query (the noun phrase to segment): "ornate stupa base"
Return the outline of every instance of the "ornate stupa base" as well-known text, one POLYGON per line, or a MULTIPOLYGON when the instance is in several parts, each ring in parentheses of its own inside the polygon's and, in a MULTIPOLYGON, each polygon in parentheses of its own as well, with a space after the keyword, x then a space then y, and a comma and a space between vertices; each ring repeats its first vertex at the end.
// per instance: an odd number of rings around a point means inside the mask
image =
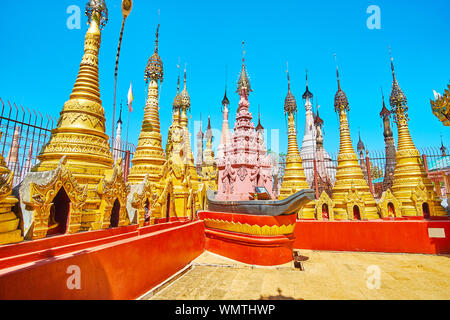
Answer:
POLYGON ((335 220, 375 220, 380 219, 378 212, 376 203, 372 195, 369 191, 365 180, 360 180, 361 184, 357 185, 353 179, 350 185, 345 185, 343 180, 338 180, 333 190, 333 198, 332 198, 334 206, 333 211, 335 220))
POLYGON ((105 171, 105 177, 97 184, 81 184, 79 179, 67 166, 67 158, 63 156, 56 170, 40 172, 32 172, 27 175, 24 180, 14 191, 21 200, 20 211, 23 218, 25 239, 30 240, 40 239, 55 234, 72 234, 82 231, 89 231, 129 225, 130 221, 127 214, 126 205, 130 185, 125 184, 121 167, 121 160, 117 162, 114 168, 105 171))
POLYGON ((22 232, 19 225, 21 220, 10 210, 18 201, 15 197, 8 195, 4 199, 0 201, 0 245, 9 244, 15 243, 23 241, 22 232))
POLYGON ((88 187, 80 185, 70 170, 66 166, 67 160, 64 156, 55 170, 40 172, 31 172, 26 175, 22 183, 13 190, 14 194, 20 198, 20 211, 23 221, 23 226, 24 236, 26 240, 32 240, 44 238, 49 234, 56 234, 75 233, 81 230, 82 217, 84 208, 88 197, 88 187))
POLYGON ((320 221, 334 221, 334 204, 332 200, 327 193, 324 190, 318 200, 316 200, 316 219, 320 221))
POLYGON ((377 205, 378 209, 381 214, 381 218, 384 219, 391 219, 402 218, 401 203, 392 193, 390 189, 386 190, 388 191, 383 192, 382 196, 380 200, 377 205))
POLYGON ((94 222, 96 223, 101 222, 100 229, 107 229, 113 227, 120 227, 129 225, 130 222, 127 211, 127 199, 130 192, 130 184, 124 182, 122 167, 122 161, 121 157, 112 170, 105 171, 105 178, 101 181, 97 187, 97 191, 101 199, 99 210, 101 217, 94 222))
POLYGON ((257 216, 203 211, 199 213, 199 217, 205 221, 206 231, 206 250, 250 265, 273 266, 289 263, 293 260, 293 246, 295 238, 294 233, 297 215, 293 214, 286 216, 279 216, 275 217, 267 216, 257 216))

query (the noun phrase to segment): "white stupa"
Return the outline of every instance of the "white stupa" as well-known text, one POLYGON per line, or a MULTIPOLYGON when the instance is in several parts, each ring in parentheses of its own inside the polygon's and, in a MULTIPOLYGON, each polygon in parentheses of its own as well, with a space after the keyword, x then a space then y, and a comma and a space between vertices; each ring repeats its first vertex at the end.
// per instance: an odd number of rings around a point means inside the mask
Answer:
POLYGON ((321 162, 316 165, 325 168, 325 174, 328 174, 330 179, 334 184, 336 170, 331 158, 325 149, 321 150, 321 157, 317 158, 316 132, 315 121, 312 106, 313 94, 309 91, 308 82, 308 77, 306 74, 306 90, 302 97, 305 102, 305 131, 301 148, 300 153, 303 162, 303 166, 308 183, 312 188, 314 180, 314 160, 321 162))

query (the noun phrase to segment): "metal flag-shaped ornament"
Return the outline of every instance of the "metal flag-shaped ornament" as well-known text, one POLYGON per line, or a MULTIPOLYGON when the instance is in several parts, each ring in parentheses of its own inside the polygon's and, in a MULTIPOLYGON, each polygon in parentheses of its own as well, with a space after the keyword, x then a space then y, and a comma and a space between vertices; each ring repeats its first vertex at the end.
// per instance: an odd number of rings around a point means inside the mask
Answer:
POLYGON ((118 48, 117 53, 115 69, 115 77, 114 98, 113 109, 112 132, 112 146, 113 146, 115 139, 115 119, 116 99, 117 84, 118 68, 120 54, 123 35, 124 30, 125 22, 127 18, 131 12, 133 5, 133 1, 131 0, 122 0, 122 8, 123 20, 120 35, 118 48))

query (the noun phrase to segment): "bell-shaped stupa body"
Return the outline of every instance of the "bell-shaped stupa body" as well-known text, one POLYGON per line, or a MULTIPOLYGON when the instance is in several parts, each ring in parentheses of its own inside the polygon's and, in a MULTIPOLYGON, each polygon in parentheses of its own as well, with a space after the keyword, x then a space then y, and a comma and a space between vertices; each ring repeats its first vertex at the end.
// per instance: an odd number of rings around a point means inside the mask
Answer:
POLYGON ((392 189, 392 193, 401 203, 401 213, 403 217, 413 217, 428 218, 432 216, 447 216, 447 213, 440 204, 441 200, 437 196, 437 195, 421 161, 420 153, 416 148, 411 137, 408 125, 408 113, 407 99, 400 87, 395 76, 393 61, 391 61, 391 65, 393 76, 393 84, 390 99, 390 103, 394 117, 398 130, 398 146, 396 156, 396 164, 392 189))
POLYGON ((159 93, 159 86, 158 81, 163 82, 163 64, 158 54, 159 24, 156 36, 155 52, 149 59, 145 72, 145 78, 148 82, 148 96, 146 102, 142 127, 135 155, 132 160, 133 165, 127 180, 134 185, 142 183, 147 174, 150 182, 157 183, 161 180, 162 174, 162 169, 166 159, 162 145, 162 138, 160 130, 159 109, 159 103, 158 99, 159 93))
POLYGON ((297 139, 297 134, 295 120, 295 114, 297 111, 297 106, 295 98, 290 89, 290 85, 289 74, 288 75, 288 93, 285 100, 285 112, 288 117, 288 150, 286 158, 286 166, 280 192, 279 199, 284 199, 301 190, 310 188, 306 178, 303 166, 302 158, 300 154, 297 139))
POLYGON ((88 186, 88 200, 85 205, 81 225, 82 230, 98 229, 101 225, 100 220, 100 205, 102 200, 96 188, 104 177, 107 170, 112 170, 114 162, 108 141, 108 137, 105 133, 105 115, 100 96, 98 66, 98 57, 101 40, 100 26, 103 22, 103 7, 98 7, 97 3, 91 3, 95 7, 89 15, 90 25, 86 35, 84 53, 76 82, 69 100, 65 103, 56 128, 52 130, 51 138, 43 148, 38 158, 40 162, 33 168, 31 172, 46 172, 54 170, 59 167, 60 160, 65 156, 65 167, 69 169, 79 184, 88 186))
POLYGON ((105 115, 100 96, 98 68, 98 57, 101 40, 99 13, 93 12, 90 25, 85 38, 85 52, 80 67, 79 73, 69 101, 65 103, 59 119, 57 127, 52 132, 50 140, 44 147, 37 159, 41 162, 32 170, 37 172, 54 170, 63 156, 67 156, 67 165, 82 184, 98 183, 100 176, 104 176, 104 171, 112 167, 113 161, 108 142, 108 137, 105 133, 105 115))
POLYGON ((336 181, 334 186, 332 199, 334 203, 334 216, 336 220, 362 220, 379 219, 376 203, 374 198, 369 189, 357 157, 352 145, 347 114, 349 110, 349 104, 346 95, 341 89, 338 72, 338 90, 335 99, 335 111, 339 113, 340 127, 340 148, 338 158, 338 165, 336 175, 336 181))
MULTIPOLYGON (((239 106, 236 117, 235 127, 230 142, 223 146, 223 154, 218 157, 217 163, 219 170, 218 192, 217 197, 218 200, 225 200, 236 201, 253 199, 257 187, 265 188, 269 196, 273 198, 272 189, 272 162, 270 157, 267 153, 262 133, 256 130, 252 121, 252 115, 249 111, 249 105, 248 97, 251 90, 250 82, 245 67, 245 59, 243 59, 243 63, 237 91, 240 96, 239 106)), ((227 140, 226 133, 222 132, 227 140)))
MULTIPOLYGON (((297 139, 297 135, 295 121, 295 114, 297 111, 297 107, 296 100, 290 89, 290 78, 288 72, 288 92, 285 101, 284 109, 288 117, 288 150, 286 158, 286 166, 279 198, 284 199, 292 195, 301 190, 310 189, 304 170, 302 158, 299 151, 297 139)), ((314 219, 315 207, 314 201, 311 201, 301 209, 297 216, 301 219, 314 219)))

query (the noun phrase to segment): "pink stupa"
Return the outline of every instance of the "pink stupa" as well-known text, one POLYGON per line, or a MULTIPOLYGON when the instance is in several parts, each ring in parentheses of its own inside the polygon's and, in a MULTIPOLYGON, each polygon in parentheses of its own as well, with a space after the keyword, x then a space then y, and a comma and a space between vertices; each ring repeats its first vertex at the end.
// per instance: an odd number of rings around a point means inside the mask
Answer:
MULTIPOLYGON (((249 111, 249 103, 248 98, 249 94, 252 90, 245 66, 245 50, 244 55, 242 69, 238 83, 238 87, 237 92, 240 96, 239 107, 237 111, 235 126, 234 131, 231 136, 231 141, 220 142, 219 150, 223 150, 217 160, 219 172, 218 191, 216 199, 220 201, 241 201, 254 199, 254 194, 257 192, 256 187, 265 188, 270 197, 274 199, 272 188, 272 162, 264 143, 264 130, 260 123, 256 129, 252 121, 252 115, 249 111)), ((228 121, 228 114, 224 114, 224 121, 228 121)))

